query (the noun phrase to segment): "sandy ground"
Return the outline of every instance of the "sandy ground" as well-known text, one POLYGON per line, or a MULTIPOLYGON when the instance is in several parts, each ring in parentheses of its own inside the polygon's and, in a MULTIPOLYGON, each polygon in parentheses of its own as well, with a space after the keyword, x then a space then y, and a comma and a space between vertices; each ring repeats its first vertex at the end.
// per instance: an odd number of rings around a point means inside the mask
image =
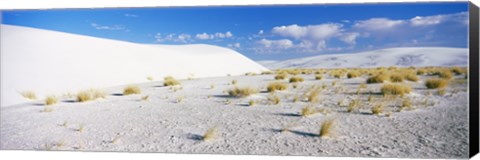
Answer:
POLYGON ((299 84, 295 90, 290 84, 288 90, 275 92, 282 99, 279 105, 271 105, 267 99, 269 93, 264 92, 266 84, 275 81, 272 75, 259 75, 257 76, 237 76, 186 80, 182 80, 182 89, 175 91, 169 87, 163 87, 161 82, 154 82, 138 84, 142 89, 143 94, 125 96, 121 95, 124 85, 106 89, 108 96, 104 99, 82 103, 75 102, 68 98, 52 106, 53 112, 43 112, 44 108, 43 101, 34 101, 30 103, 1 107, 1 149, 42 150, 112 151, 145 152, 200 153, 233 154, 292 155, 367 157, 461 158, 468 158, 468 94, 466 81, 457 80, 448 87, 445 96, 438 95, 436 90, 427 90, 423 84, 424 76, 420 82, 405 82, 413 85, 414 92, 406 96, 413 101, 413 109, 397 112, 401 97, 388 106, 381 116, 372 115, 370 109, 374 105, 367 101, 368 93, 372 91, 374 99, 379 100, 382 96, 378 95, 380 84, 371 84, 359 94, 354 94, 360 83, 364 82, 366 77, 350 79, 343 79, 332 87, 332 81, 337 80, 327 76, 322 80, 315 80, 313 75, 302 75, 306 81, 299 84), (329 109, 329 114, 317 114, 307 117, 299 116, 299 111, 310 102, 292 102, 295 95, 300 96, 313 85, 321 86, 323 83, 327 86, 321 93, 319 102, 314 107, 329 109), (245 98, 230 98, 224 91, 233 87, 231 80, 238 80, 238 86, 247 86, 260 88, 262 92, 245 98), (323 138, 318 136, 321 123, 328 119, 334 119, 333 137, 323 138), (211 141, 202 141, 201 138, 205 131, 214 126, 218 127, 218 137, 211 141), (359 109, 351 113, 346 112, 348 103, 359 96, 361 101, 359 109), (150 95, 146 102, 140 100, 143 95, 150 95), (253 107, 247 105, 250 100, 257 101, 253 107), (345 99, 343 106, 339 106, 338 101, 345 99), (288 132, 281 132, 288 125, 288 132), (392 110, 391 117, 385 115, 392 110), (82 125, 84 131, 79 131, 82 125))

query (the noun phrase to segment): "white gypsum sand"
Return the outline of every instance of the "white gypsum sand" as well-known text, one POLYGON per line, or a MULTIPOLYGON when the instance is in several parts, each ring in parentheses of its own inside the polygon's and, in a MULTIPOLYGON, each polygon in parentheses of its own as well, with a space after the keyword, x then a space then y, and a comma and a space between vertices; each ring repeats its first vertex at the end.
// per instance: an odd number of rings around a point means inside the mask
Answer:
POLYGON ((264 61, 257 61, 261 64, 271 69, 286 68, 352 68, 357 67, 368 68, 386 66, 397 66, 401 67, 418 66, 466 66, 468 63, 468 48, 430 47, 408 47, 403 48, 391 48, 353 53, 330 54, 301 58, 292 59, 281 61, 272 61, 268 60, 264 61))
POLYGON ((259 72, 269 70, 239 53, 230 49, 204 44, 180 45, 154 45, 140 44, 92 37, 39 29, 1 24, 1 35, 1 106, 10 105, 28 101, 19 94, 26 91, 32 91, 37 94, 37 98, 41 99, 50 94, 61 94, 69 92, 74 93, 81 89, 106 87, 131 83, 147 82, 149 77, 160 81, 166 76, 172 76, 178 79, 225 76, 228 74, 233 75, 239 75, 249 72, 259 72))
POLYGON ((3 107, 1 114, 1 149, 12 149, 106 151, 150 152, 239 154, 298 155, 327 156, 353 156, 436 158, 468 158, 468 87, 462 76, 457 76, 449 86, 445 95, 438 95, 434 89, 426 89, 423 82, 432 76, 420 76, 420 82, 403 82, 412 86, 413 92, 404 96, 412 101, 412 108, 398 112, 396 106, 401 104, 400 99, 393 104, 385 104, 385 112, 379 115, 371 115, 371 109, 374 105, 369 103, 367 99, 371 91, 375 102, 383 98, 379 93, 381 84, 370 84, 358 94, 355 93, 360 84, 365 82, 366 76, 350 79, 335 79, 325 74, 323 80, 315 80, 314 75, 298 75, 305 78, 304 82, 298 83, 295 90, 290 83, 287 90, 274 92, 282 101, 277 105, 273 105, 267 100, 271 93, 265 93, 267 84, 274 81, 274 75, 238 76, 181 80, 182 88, 176 90, 170 87, 160 87, 163 83, 159 81, 137 84, 142 89, 142 95, 116 96, 111 94, 121 93, 126 85, 107 88, 107 98, 83 103, 66 103, 64 98, 57 104, 51 106, 52 112, 42 112, 45 106, 39 105, 42 101, 3 107), (319 102, 312 105, 317 109, 327 109, 327 114, 318 113, 307 117, 299 116, 301 109, 310 103, 303 100, 302 94, 316 85, 321 87, 324 83, 327 87, 319 93, 319 102), (259 89, 259 93, 243 98, 231 98, 225 91, 234 87, 231 83, 235 79, 238 86, 246 86, 259 89), (318 137, 322 121, 334 119, 331 137, 318 137), (203 142, 202 137, 206 131, 217 126, 217 137, 203 142), (359 98, 360 104, 353 113, 346 112, 348 103, 359 98), (301 96, 300 101, 292 102, 295 95, 301 96), (250 99, 256 102, 254 106, 248 106, 250 99), (143 95, 149 95, 148 100, 140 100, 143 95), (338 106, 338 101, 345 100, 343 106, 338 106), (338 81, 335 87, 331 87, 332 81, 338 81), (392 110, 390 117, 385 116, 392 110))

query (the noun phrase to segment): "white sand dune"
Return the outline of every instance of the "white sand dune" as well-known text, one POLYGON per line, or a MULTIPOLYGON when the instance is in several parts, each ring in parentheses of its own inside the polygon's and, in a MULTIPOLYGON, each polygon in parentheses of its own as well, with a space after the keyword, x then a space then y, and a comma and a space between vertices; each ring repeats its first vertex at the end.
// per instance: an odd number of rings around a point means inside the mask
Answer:
POLYGON ((28 90, 36 92, 39 98, 49 94, 59 94, 67 92, 75 92, 93 87, 97 88, 147 81, 146 77, 151 76, 156 79, 162 79, 166 76, 173 76, 180 79, 190 77, 210 77, 243 74, 247 72, 261 72, 267 69, 239 53, 229 49, 205 44, 185 45, 150 45, 125 42, 45 30, 9 25, 1 25, 1 107, 26 101, 20 96, 19 92, 28 90))
POLYGON ((259 61, 259 63, 271 69, 284 68, 339 68, 362 67, 396 66, 468 66, 468 49, 464 48, 431 47, 413 47, 411 48, 392 48, 377 50, 355 53, 322 55, 303 58, 292 59, 283 61, 259 61))

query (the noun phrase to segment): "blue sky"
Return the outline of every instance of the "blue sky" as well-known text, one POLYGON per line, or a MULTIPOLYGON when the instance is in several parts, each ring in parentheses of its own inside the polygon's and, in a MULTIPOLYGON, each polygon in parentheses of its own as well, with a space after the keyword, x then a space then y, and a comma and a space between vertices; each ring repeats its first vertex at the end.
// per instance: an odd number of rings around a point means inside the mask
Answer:
POLYGON ((255 60, 279 60, 323 54, 344 53, 395 47, 420 47, 431 46, 454 47, 467 48, 468 26, 468 2, 457 2, 453 3, 411 3, 389 4, 362 4, 265 6, 191 7, 135 8, 85 9, 25 10, 2 11, 2 24, 7 24, 32 27, 139 43, 156 44, 195 44, 200 43, 216 45, 231 48, 255 60))

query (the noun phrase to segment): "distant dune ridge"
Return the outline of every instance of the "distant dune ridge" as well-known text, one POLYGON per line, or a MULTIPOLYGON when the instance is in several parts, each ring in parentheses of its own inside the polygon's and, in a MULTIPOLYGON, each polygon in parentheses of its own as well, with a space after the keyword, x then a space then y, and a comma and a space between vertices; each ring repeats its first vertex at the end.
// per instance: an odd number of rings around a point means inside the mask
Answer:
POLYGON ((172 76, 178 79, 222 76, 243 74, 249 72, 258 72, 269 70, 237 52, 227 48, 203 44, 181 45, 152 45, 140 44, 92 37, 25 27, 6 25, 1 25, 1 105, 5 106, 27 101, 19 93, 23 91, 35 91, 39 99, 43 99, 47 94, 60 94, 68 92, 75 93, 79 90, 94 87, 104 87, 149 81, 146 76, 150 76, 157 80, 162 80, 166 76, 172 76))
POLYGON ((427 47, 413 47, 409 48, 392 48, 346 54, 335 54, 323 55, 279 61, 257 61, 261 64, 270 69, 285 68, 341 68, 360 67, 365 68, 369 67, 390 66, 464 66, 468 66, 468 49, 466 48, 427 47))

